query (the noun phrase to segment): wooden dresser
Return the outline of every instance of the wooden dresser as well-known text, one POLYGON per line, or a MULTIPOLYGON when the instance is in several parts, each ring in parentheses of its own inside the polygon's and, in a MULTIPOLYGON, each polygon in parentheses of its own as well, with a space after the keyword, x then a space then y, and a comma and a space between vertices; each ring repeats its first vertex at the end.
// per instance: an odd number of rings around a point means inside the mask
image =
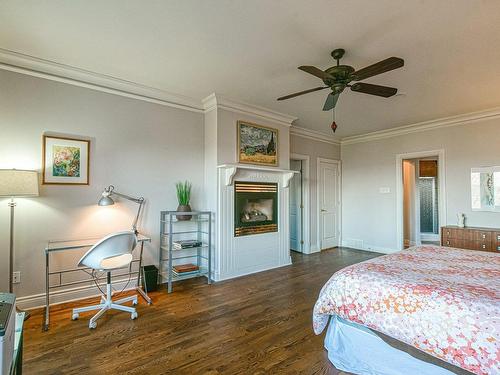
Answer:
POLYGON ((441 245, 443 246, 459 248, 465 249, 485 251, 500 252, 500 228, 491 228, 469 227, 462 228, 455 226, 446 226, 441 228, 441 245))

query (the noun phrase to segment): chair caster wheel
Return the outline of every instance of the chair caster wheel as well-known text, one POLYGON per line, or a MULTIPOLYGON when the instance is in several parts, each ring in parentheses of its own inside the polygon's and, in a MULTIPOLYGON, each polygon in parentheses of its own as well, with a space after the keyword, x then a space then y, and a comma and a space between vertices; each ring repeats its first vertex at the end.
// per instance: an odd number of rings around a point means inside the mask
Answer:
POLYGON ((137 319, 138 315, 137 312, 133 312, 132 314, 131 312, 131 319, 133 320, 137 319))
POLYGON ((73 322, 74 320, 78 320, 79 316, 79 314, 77 313, 73 313, 72 316, 71 320, 72 318, 73 322))
POLYGON ((95 329, 97 326, 97 322, 90 322, 89 325, 89 329, 95 329))

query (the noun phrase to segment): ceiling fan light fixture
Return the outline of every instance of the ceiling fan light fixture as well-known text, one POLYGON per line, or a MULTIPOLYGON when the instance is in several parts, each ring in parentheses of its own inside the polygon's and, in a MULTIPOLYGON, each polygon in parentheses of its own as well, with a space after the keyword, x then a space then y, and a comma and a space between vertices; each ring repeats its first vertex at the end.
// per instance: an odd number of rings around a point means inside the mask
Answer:
MULTIPOLYGON (((284 100, 323 89, 330 88, 331 90, 323 107, 323 112, 334 109, 340 94, 348 87, 355 92, 387 98, 397 94, 397 88, 390 87, 371 84, 363 82, 357 82, 351 85, 350 83, 354 81, 360 81, 404 66, 404 60, 397 57, 391 57, 356 71, 352 66, 340 64, 340 60, 345 54, 345 49, 336 49, 330 54, 336 61, 336 65, 329 68, 324 71, 316 67, 306 65, 297 67, 298 69, 321 79, 326 86, 315 88, 284 96, 276 100, 284 100)), ((330 126, 335 133, 337 126, 334 120, 330 126)))

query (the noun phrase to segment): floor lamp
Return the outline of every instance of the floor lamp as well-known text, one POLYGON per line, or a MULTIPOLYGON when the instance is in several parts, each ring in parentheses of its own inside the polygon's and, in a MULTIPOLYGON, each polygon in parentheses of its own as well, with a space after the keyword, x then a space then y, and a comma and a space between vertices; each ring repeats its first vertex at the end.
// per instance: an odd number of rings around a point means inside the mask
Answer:
MULTIPOLYGON (((14 210, 16 203, 13 197, 31 197, 39 195, 38 186, 38 174, 36 171, 28 170, 4 169, 0 169, 0 197, 10 197, 11 199, 8 205, 10 208, 10 235, 9 258, 9 293, 13 293, 13 280, 14 244, 14 210)), ((26 312, 25 319, 29 318, 29 313, 26 312)))

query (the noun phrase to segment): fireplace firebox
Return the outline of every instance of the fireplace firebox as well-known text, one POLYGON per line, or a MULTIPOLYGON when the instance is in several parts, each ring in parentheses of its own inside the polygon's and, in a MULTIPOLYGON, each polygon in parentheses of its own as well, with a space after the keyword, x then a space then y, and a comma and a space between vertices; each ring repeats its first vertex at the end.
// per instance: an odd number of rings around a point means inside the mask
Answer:
POLYGON ((235 182, 235 210, 234 214, 235 236, 243 236, 278 231, 278 195, 277 193, 278 187, 277 183, 235 182))

